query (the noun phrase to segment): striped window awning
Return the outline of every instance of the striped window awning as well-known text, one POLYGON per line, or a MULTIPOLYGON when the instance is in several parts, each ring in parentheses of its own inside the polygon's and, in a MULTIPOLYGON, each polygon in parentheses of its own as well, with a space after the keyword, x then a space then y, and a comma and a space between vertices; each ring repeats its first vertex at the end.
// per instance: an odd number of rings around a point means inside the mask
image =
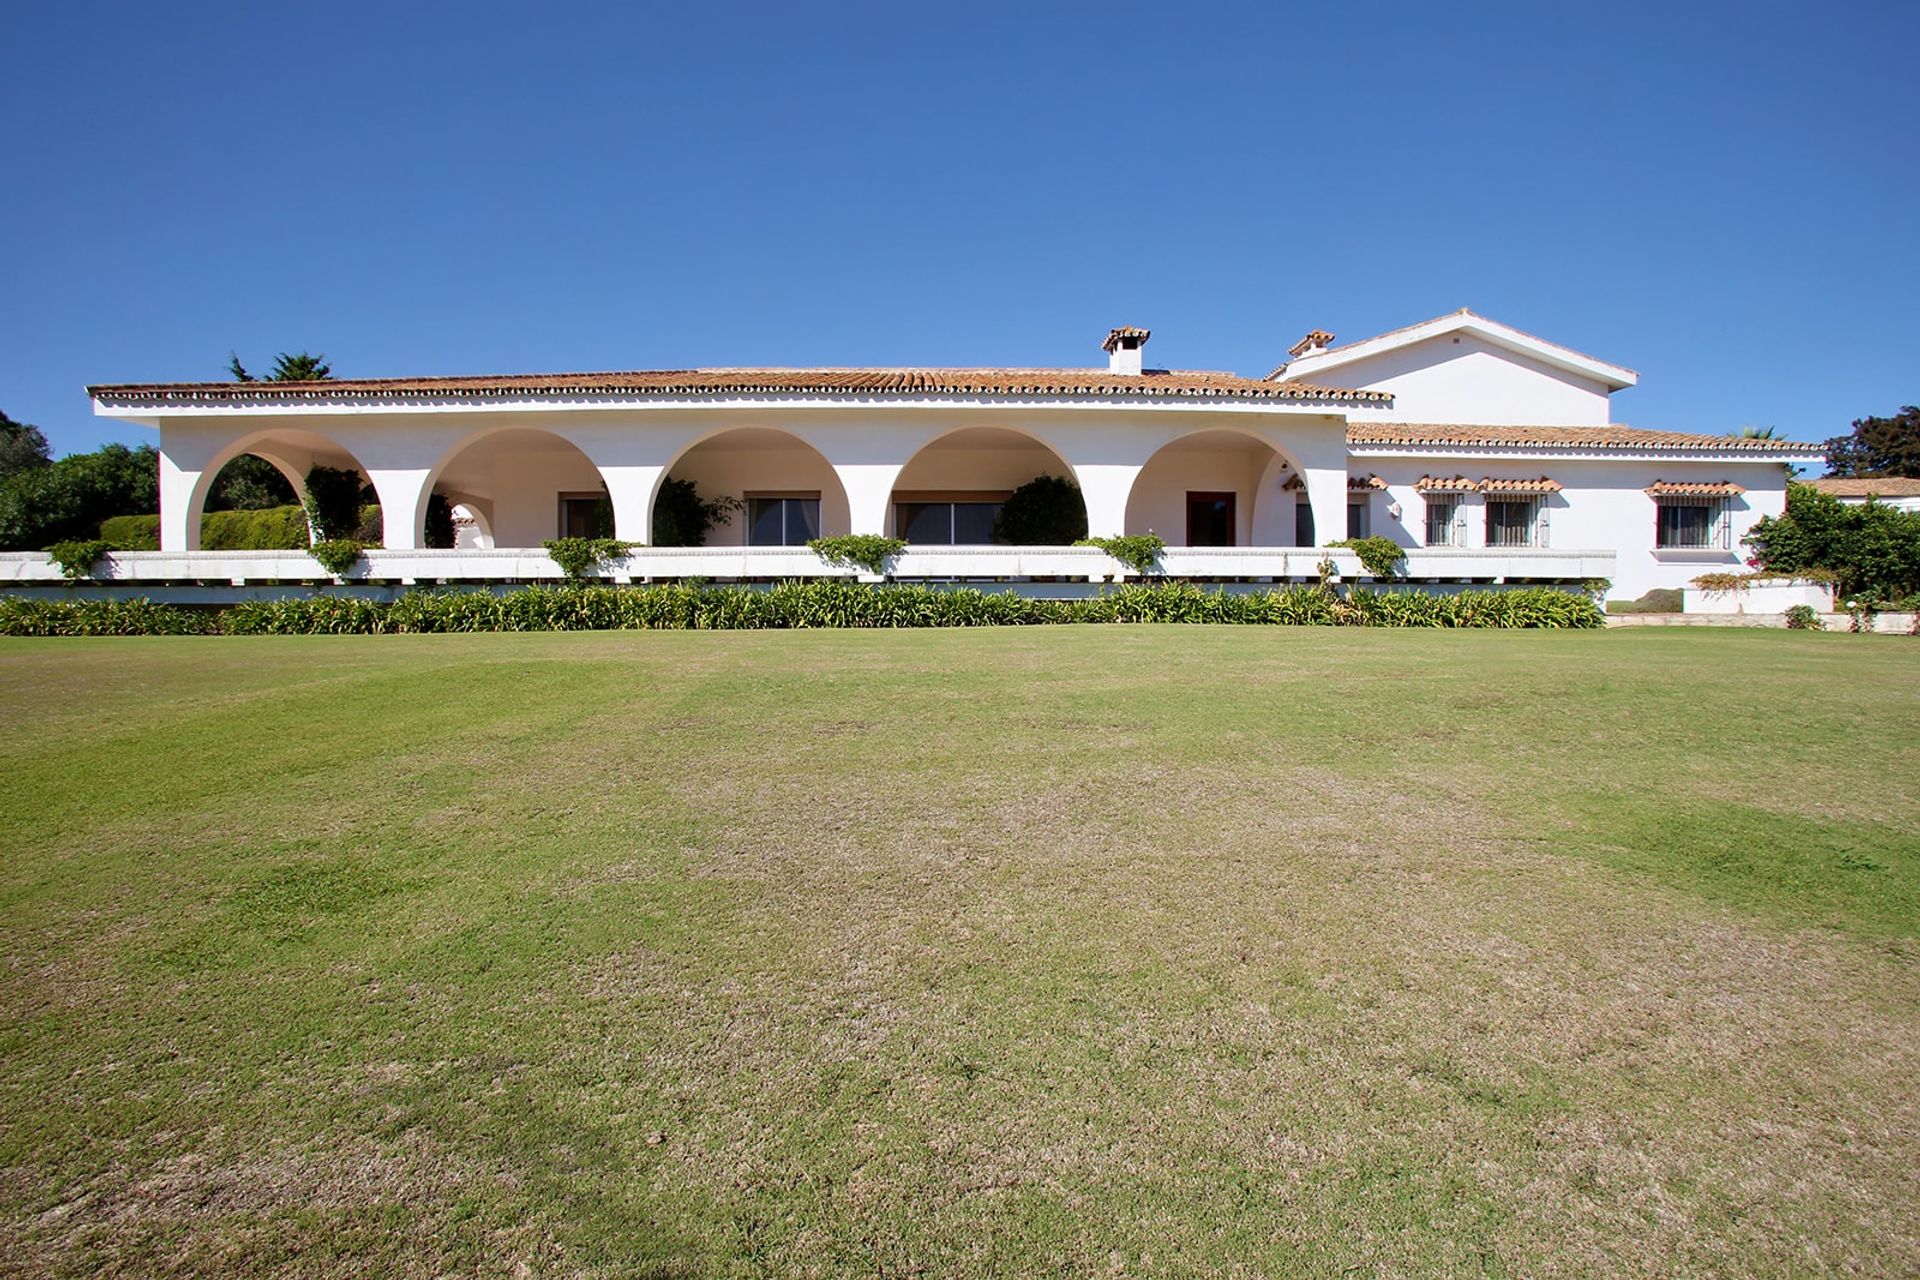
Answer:
POLYGON ((1506 496, 1543 496, 1561 491, 1562 487, 1557 481, 1544 477, 1533 479, 1518 480, 1487 477, 1478 482, 1480 488, 1484 493, 1506 496))
POLYGON ((1738 496, 1744 493, 1744 486, 1731 482, 1668 482, 1657 480, 1644 491, 1657 500, 1664 498, 1722 498, 1738 496))
POLYGON ((1424 476, 1413 485, 1417 492, 1446 494, 1453 493, 1468 493, 1477 491, 1479 487, 1477 483, 1463 476, 1447 477, 1424 476))

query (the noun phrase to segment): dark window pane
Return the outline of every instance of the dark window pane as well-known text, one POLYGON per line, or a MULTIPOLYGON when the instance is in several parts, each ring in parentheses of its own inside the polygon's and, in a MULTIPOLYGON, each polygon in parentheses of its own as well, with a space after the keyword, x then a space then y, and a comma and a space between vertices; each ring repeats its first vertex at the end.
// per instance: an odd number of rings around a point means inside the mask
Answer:
POLYGON ((896 530, 898 535, 911 543, 938 545, 949 545, 953 542, 952 527, 952 503, 903 503, 898 505, 896 516, 896 530))
POLYGON ((1188 543, 1193 546, 1235 546, 1234 495, 1228 494, 1190 493, 1188 495, 1188 543))
POLYGON ((1491 547, 1513 547, 1531 545, 1536 504, 1531 501, 1512 501, 1490 500, 1486 503, 1487 545, 1491 547))
POLYGON ((784 545, 783 515, 784 499, 755 498, 748 501, 748 545, 784 545))
POLYGON ((1359 538, 1367 536, 1368 510, 1365 501, 1357 502, 1350 501, 1348 505, 1347 526, 1347 538, 1359 538))
POLYGON ((785 501, 786 513, 786 536, 788 545, 804 545, 807 541, 819 537, 819 525, 820 503, 818 499, 789 499, 785 501))
POLYGON ((1295 546, 1310 547, 1315 545, 1315 528, 1312 509, 1306 498, 1302 496, 1296 500, 1295 517, 1295 546))
POLYGON ((581 538, 611 537, 613 533, 613 517, 611 500, 604 498, 565 498, 561 504, 561 537, 581 538))
POLYGON ((1454 538, 1454 523, 1457 509, 1455 501, 1450 499, 1429 499, 1427 504, 1426 541, 1429 546, 1443 546, 1452 545, 1454 538))
POLYGON ((999 503, 955 503, 953 509, 954 543, 969 545, 991 543, 994 520, 1000 508, 999 503))

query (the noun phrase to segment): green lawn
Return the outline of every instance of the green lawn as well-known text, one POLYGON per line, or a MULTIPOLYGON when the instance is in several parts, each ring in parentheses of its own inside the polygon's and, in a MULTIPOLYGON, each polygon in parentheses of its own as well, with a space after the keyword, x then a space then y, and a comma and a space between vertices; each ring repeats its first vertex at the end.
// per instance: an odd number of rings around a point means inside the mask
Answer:
POLYGON ((1734 630, 1508 633, 1106 626, 948 632, 656 633, 355 638, 0 641, 0 1091, 0 1274, 198 1275, 1915 1275, 1920 1252, 1920 641, 1734 630))

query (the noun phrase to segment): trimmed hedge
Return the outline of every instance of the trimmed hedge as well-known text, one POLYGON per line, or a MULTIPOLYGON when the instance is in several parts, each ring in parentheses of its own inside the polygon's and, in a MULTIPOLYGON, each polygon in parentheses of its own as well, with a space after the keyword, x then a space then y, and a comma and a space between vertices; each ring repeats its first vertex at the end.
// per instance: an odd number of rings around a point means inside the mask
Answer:
POLYGON ((230 634, 366 634, 528 631, 947 627, 1119 623, 1511 628, 1592 628, 1605 623, 1591 597, 1552 588, 1462 592, 1454 595, 1354 590, 1344 596, 1328 588, 1304 585, 1245 595, 1208 591, 1191 584, 1125 585, 1086 599, 1052 600, 970 590, 820 581, 782 584, 766 590, 691 585, 535 587, 504 594, 420 590, 386 603, 329 595, 237 604, 219 613, 193 612, 139 600, 56 602, 0 597, 0 635, 230 634))
MULTIPOLYGON (((283 507, 206 512, 202 518, 201 549, 213 551, 242 550, 305 550, 309 544, 309 528, 304 510, 295 504, 283 507)), ((101 522, 100 536, 118 549, 129 550, 159 550, 159 519, 158 515, 117 516, 101 522)))

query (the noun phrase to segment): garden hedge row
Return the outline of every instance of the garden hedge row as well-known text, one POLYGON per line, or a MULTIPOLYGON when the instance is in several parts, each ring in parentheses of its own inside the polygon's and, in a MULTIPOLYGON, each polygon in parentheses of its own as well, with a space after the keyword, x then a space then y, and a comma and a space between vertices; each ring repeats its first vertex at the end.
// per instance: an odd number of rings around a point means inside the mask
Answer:
MULTIPOLYGON (((304 550, 309 544, 309 528, 304 510, 296 505, 270 508, 206 512, 202 518, 201 550, 304 550)), ((159 549, 159 517, 155 515, 116 516, 102 522, 99 537, 126 551, 159 549)))
POLYGON ((1508 628, 1587 628, 1605 625, 1601 612, 1589 596, 1547 587, 1451 594, 1356 589, 1344 595, 1322 586, 1287 587, 1259 593, 1229 594, 1187 584, 1125 585, 1087 599, 1050 600, 972 590, 817 581, 783 584, 766 590, 696 585, 533 587, 502 595, 469 591, 418 591, 386 603, 329 595, 237 604, 218 612, 181 609, 145 601, 48 601, 0 597, 0 635, 349 634, 529 631, 945 627, 1109 623, 1163 623, 1508 628))

